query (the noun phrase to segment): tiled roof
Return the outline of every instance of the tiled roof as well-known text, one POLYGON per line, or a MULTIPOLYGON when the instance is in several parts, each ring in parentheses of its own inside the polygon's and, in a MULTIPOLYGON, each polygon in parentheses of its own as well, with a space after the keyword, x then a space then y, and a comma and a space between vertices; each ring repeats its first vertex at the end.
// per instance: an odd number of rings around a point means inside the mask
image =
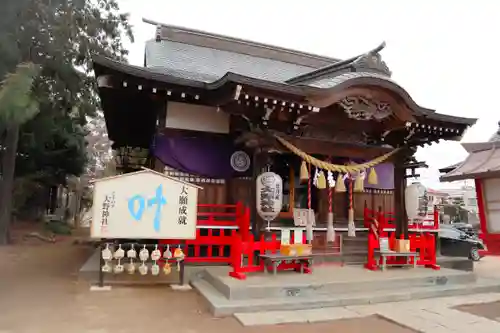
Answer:
MULTIPOLYGON (((486 154, 491 153, 491 156, 487 158, 493 158, 494 161, 500 162, 500 160, 496 160, 494 155, 500 153, 496 151, 500 146, 499 144, 500 140, 500 130, 497 130, 487 142, 475 143, 465 143, 461 145, 469 152, 469 157, 465 161, 448 166, 440 169, 440 172, 448 172, 443 179, 446 179, 446 176, 456 175, 460 172, 464 173, 465 172, 471 173, 470 170, 466 170, 467 167, 470 167, 471 163, 476 163, 479 157, 486 154), (477 155, 474 157, 472 157, 473 154, 477 155)), ((487 162, 487 166, 488 168, 492 162, 487 162)), ((486 166, 482 166, 483 168, 486 166)), ((499 124, 500 127, 500 121, 499 124)))
POLYGON ((182 43, 163 40, 159 42, 152 40, 146 43, 145 58, 147 67, 173 75, 180 75, 184 78, 195 79, 207 82, 213 82, 227 74, 229 72, 254 78, 268 81, 279 82, 283 82, 295 76, 309 72, 315 68, 281 61, 221 50, 182 43))
POLYGON ((494 174, 500 172, 500 150, 494 147, 491 149, 470 153, 466 160, 460 164, 457 168, 444 175, 440 178, 443 181, 453 181, 467 179, 478 178, 494 174))

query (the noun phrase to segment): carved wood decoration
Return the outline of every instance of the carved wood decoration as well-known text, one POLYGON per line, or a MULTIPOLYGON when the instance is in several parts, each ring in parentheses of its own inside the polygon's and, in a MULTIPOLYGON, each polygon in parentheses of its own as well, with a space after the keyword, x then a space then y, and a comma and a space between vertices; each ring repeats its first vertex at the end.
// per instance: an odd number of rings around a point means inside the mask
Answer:
POLYGON ((376 101, 365 97, 359 96, 353 97, 347 97, 341 100, 339 104, 345 111, 349 118, 357 120, 375 120, 380 121, 385 119, 393 113, 389 103, 376 101))
POLYGON ((336 142, 340 142, 358 144, 367 144, 367 135, 363 132, 344 130, 334 130, 334 131, 324 128, 319 128, 316 126, 305 125, 301 132, 301 136, 308 138, 336 142))

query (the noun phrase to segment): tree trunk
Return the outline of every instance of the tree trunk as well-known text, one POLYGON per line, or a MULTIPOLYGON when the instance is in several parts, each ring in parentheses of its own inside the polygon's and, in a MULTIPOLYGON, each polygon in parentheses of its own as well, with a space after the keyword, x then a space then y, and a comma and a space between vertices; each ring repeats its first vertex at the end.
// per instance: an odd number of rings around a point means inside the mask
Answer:
POLYGON ((2 160, 2 164, 3 180, 0 186, 0 245, 8 244, 9 240, 9 229, 11 221, 12 203, 12 196, 14 179, 15 167, 19 134, 19 125, 16 124, 8 127, 4 143, 6 148, 2 160))

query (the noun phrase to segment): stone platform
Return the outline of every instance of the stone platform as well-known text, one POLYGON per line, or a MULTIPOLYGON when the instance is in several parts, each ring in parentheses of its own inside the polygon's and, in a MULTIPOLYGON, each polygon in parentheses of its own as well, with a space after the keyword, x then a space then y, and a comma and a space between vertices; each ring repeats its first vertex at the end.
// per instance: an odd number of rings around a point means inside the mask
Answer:
POLYGON ((477 278, 475 273, 443 268, 437 271, 424 268, 391 268, 385 272, 365 270, 361 267, 351 266, 321 266, 314 269, 313 273, 303 275, 293 272, 281 272, 277 276, 261 273, 248 276, 246 280, 238 280, 228 276, 228 268, 218 267, 208 268, 198 274, 198 279, 192 280, 192 284, 208 302, 214 316, 227 316, 235 313, 292 310, 367 304, 409 300, 500 291, 500 281, 493 279, 477 278))

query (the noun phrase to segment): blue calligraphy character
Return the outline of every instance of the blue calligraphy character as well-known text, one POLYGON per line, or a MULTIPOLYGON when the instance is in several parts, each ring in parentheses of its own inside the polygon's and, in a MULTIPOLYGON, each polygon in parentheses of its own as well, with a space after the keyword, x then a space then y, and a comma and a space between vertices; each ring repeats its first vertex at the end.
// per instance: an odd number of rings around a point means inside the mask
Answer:
POLYGON ((135 195, 135 196, 129 199, 128 202, 128 208, 131 215, 136 221, 140 221, 143 215, 145 208, 145 200, 143 196, 139 195, 135 195), (137 201, 139 205, 137 209, 135 208, 136 204, 137 201))
POLYGON ((156 232, 159 232, 160 227, 161 213, 161 207, 167 204, 165 197, 163 195, 163 190, 162 185, 159 185, 156 190, 155 197, 152 198, 148 200, 148 207, 150 207, 154 205, 156 205, 156 209, 154 219, 154 228, 156 232))

